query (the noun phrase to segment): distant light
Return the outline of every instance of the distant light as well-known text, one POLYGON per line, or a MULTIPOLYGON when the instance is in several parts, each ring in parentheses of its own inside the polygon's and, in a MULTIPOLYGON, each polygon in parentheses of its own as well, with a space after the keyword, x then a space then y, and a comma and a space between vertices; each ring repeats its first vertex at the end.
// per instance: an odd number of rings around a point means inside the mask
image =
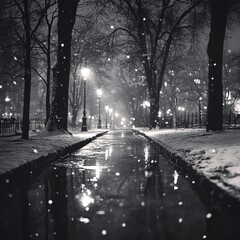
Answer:
POLYGON ((89 77, 90 73, 90 69, 85 67, 81 69, 81 74, 85 80, 86 79, 89 77))
MULTIPOLYGON (((171 112, 171 109, 169 109, 165 112, 168 114, 172 113, 171 112)), ((160 115, 160 117, 161 117, 161 116, 160 115)))
POLYGON ((199 79, 194 79, 194 81, 196 84, 200 84, 201 82, 201 80, 199 79))
POLYGON ((143 103, 143 107, 149 107, 150 106, 150 102, 148 101, 144 101, 143 103))
POLYGON ((94 202, 94 199, 88 195, 91 195, 89 194, 83 193, 83 195, 81 199, 82 206, 85 207, 89 206, 90 204, 94 202))
POLYGON ((102 95, 102 90, 101 89, 97 89, 97 93, 98 97, 101 97, 102 95))
POLYGON ((87 218, 81 217, 79 219, 80 222, 85 223, 89 223, 91 221, 87 218))
POLYGON ((11 100, 8 96, 5 98, 5 102, 9 102, 11 100))
POLYGON ((107 104, 105 107, 106 112, 108 112, 109 108, 109 106, 107 104))

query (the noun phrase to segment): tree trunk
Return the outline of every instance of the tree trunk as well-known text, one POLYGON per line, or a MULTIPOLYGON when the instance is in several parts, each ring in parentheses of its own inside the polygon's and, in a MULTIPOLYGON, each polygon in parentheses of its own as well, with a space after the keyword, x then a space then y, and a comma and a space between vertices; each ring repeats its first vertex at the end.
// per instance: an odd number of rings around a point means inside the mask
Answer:
POLYGON ((59 130, 63 130, 67 131, 68 113, 68 94, 69 84, 70 66, 71 48, 72 30, 75 22, 76 12, 78 0, 59 0, 58 3, 58 50, 57 63, 54 70, 53 85, 53 90, 51 107, 51 111, 49 120, 47 124, 47 130, 50 131, 59 130))
POLYGON ((48 50, 47 57, 47 73, 46 90, 46 123, 48 122, 50 115, 50 92, 51 76, 51 45, 51 29, 49 26, 48 33, 48 45, 47 52, 48 50))
POLYGON ((22 134, 22 138, 28 140, 29 138, 29 118, 30 102, 31 82, 31 44, 30 27, 29 6, 29 2, 28 0, 24 0, 24 13, 25 11, 24 20, 24 24, 26 41, 25 50, 25 62, 24 67, 25 65, 24 82, 24 97, 23 116, 22 134))
POLYGON ((228 12, 228 4, 229 0, 211 0, 211 26, 210 35, 207 52, 209 59, 209 72, 208 103, 207 118, 207 122, 206 131, 211 130, 215 131, 218 130, 222 130, 223 126, 223 96, 222 73, 223 49, 227 18, 228 12))
POLYGON ((154 91, 150 91, 150 112, 149 127, 150 129, 154 128, 155 129, 157 125, 158 119, 159 103, 159 94, 158 94, 154 91))
POLYGON ((76 107, 72 109, 72 127, 75 128, 76 126, 77 117, 78 113, 78 109, 76 107))

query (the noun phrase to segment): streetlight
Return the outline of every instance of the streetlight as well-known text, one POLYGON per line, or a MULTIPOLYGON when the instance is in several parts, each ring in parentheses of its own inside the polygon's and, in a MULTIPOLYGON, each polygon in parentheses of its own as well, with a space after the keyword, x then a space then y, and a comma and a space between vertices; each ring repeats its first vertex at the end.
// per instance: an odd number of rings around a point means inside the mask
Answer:
POLYGON ((184 112, 184 117, 185 115, 185 107, 183 107, 179 106, 178 109, 181 113, 180 112, 180 117, 179 121, 180 125, 181 126, 183 122, 183 116, 182 112, 184 112))
POLYGON ((150 107, 150 102, 145 100, 142 105, 145 110, 146 118, 146 126, 148 126, 148 111, 147 107, 150 107))
POLYGON ((199 127, 203 126, 202 125, 202 109, 201 105, 202 97, 199 97, 199 127))
POLYGON ((110 126, 110 130, 112 128, 113 116, 112 117, 113 110, 114 109, 110 108, 108 110, 110 118, 110 122, 109 120, 110 126))
POLYGON ((116 121, 119 116, 119 113, 115 112, 114 116, 115 114, 114 123, 114 127, 113 127, 114 129, 116 124, 117 125, 116 121))
POLYGON ((84 131, 87 131, 87 124, 86 109, 86 81, 90 74, 90 70, 89 69, 85 67, 86 68, 82 68, 81 70, 81 74, 83 78, 84 86, 84 103, 83 110, 82 125, 82 129, 80 130, 84 131))
POLYGON ((97 128, 100 129, 101 129, 101 108, 100 101, 102 94, 102 90, 101 89, 97 89, 98 101, 98 112, 99 116, 98 117, 98 123, 97 128))
POLYGON ((108 119, 107 121, 108 116, 109 106, 107 105, 105 106, 106 116, 106 126, 105 126, 107 130, 108 126, 108 119))

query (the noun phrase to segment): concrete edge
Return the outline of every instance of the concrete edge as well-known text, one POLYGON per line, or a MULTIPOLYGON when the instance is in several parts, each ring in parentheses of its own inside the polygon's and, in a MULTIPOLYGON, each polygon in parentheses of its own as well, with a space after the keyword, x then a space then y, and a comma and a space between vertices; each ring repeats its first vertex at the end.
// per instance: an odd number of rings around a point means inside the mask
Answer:
POLYGON ((60 149, 53 153, 50 153, 46 156, 42 156, 34 160, 20 166, 12 170, 0 175, 0 182, 1 190, 5 190, 10 187, 14 184, 19 181, 23 181, 28 178, 35 175, 35 173, 45 167, 62 157, 64 157, 71 153, 80 149, 97 138, 107 133, 109 131, 104 131, 84 140, 82 140, 72 145, 70 145, 62 149, 60 149), (8 179, 8 181, 5 180, 8 179))
POLYGON ((165 157, 167 157, 172 164, 176 165, 177 168, 181 169, 182 173, 189 175, 189 180, 194 179, 195 183, 194 188, 199 192, 202 199, 207 203, 211 205, 217 203, 221 207, 227 210, 227 211, 232 210, 233 212, 240 211, 240 203, 239 199, 235 196, 221 188, 214 183, 204 175, 199 172, 193 168, 191 164, 190 164, 172 150, 159 141, 153 138, 148 136, 144 133, 138 130, 132 129, 137 133, 143 136, 148 140, 155 144, 158 147, 165 157))

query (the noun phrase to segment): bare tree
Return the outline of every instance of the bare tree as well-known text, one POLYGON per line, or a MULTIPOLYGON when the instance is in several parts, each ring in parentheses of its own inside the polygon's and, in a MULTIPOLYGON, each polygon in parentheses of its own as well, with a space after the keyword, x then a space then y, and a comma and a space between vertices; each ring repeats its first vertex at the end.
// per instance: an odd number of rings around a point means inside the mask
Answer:
MULTIPOLYGON (((159 95, 162 85, 165 70, 173 40, 179 38, 183 34, 191 30, 191 27, 187 17, 194 8, 200 4, 203 0, 189 2, 177 1, 145 1, 139 0, 133 1, 126 0, 122 1, 112 1, 114 7, 116 7, 127 24, 117 27, 112 33, 122 32, 126 33, 126 38, 120 37, 123 41, 127 39, 132 39, 131 41, 138 53, 138 57, 141 61, 144 69, 150 98, 150 128, 155 128, 157 123, 157 119, 159 107, 159 95)), ((129 53, 131 57, 131 50, 129 53)), ((125 21, 120 21, 121 23, 125 21)))
POLYGON ((46 109, 46 122, 48 121, 50 114, 50 89, 51 83, 52 61, 52 54, 55 53, 53 46, 52 46, 54 42, 53 39, 55 35, 54 31, 55 21, 57 17, 57 0, 45 0, 45 6, 42 7, 44 7, 50 3, 51 3, 51 8, 48 8, 46 12, 45 13, 42 26, 40 30, 42 30, 43 31, 39 31, 34 35, 34 39, 38 48, 38 52, 40 56, 40 60, 43 64, 42 68, 44 68, 42 75, 38 70, 38 72, 37 72, 39 76, 43 81, 45 85, 46 91, 45 107, 46 109))
MULTIPOLYGON (((24 38, 25 39, 24 44, 25 53, 24 64, 24 82, 25 80, 24 89, 24 98, 23 115, 22 138, 27 139, 29 138, 29 117, 30 103, 31 81, 31 51, 32 47, 31 44, 31 40, 33 35, 40 25, 44 15, 44 11, 43 13, 42 11, 38 17, 36 24, 33 26, 31 24, 31 8, 30 1, 28 0, 24 0, 21 2, 14 0, 14 2, 16 5, 23 19, 24 38)), ((36 4, 35 7, 39 4, 35 2, 32 4, 36 4)))

